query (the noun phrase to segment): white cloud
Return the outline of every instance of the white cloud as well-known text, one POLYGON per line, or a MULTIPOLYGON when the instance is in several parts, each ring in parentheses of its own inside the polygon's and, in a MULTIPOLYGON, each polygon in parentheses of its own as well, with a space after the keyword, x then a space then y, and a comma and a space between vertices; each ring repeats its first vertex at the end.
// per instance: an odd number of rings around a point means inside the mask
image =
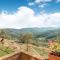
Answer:
POLYGON ((43 8, 47 5, 49 5, 46 3, 53 1, 51 0, 34 0, 34 2, 29 2, 28 4, 29 6, 38 5, 38 7, 43 8))
POLYGON ((33 4, 35 3, 31 2, 27 4, 30 6, 35 5, 33 4))
POLYGON ((21 28, 34 27, 56 27, 60 26, 60 13, 47 14, 43 12, 44 13, 42 13, 37 16, 35 14, 33 10, 27 7, 22 7, 18 8, 18 10, 13 14, 3 13, 5 12, 0 13, 0 28, 21 28))
POLYGON ((42 4, 38 6, 41 8, 43 8, 48 4, 42 4))
POLYGON ((50 2, 53 0, 35 0, 35 3, 40 3, 43 2, 41 3, 50 2))
POLYGON ((55 14, 51 14, 47 16, 46 24, 45 25, 49 27, 49 26, 52 27, 60 27, 60 13, 53 13, 55 14))
POLYGON ((56 2, 60 2, 60 0, 56 0, 56 2))

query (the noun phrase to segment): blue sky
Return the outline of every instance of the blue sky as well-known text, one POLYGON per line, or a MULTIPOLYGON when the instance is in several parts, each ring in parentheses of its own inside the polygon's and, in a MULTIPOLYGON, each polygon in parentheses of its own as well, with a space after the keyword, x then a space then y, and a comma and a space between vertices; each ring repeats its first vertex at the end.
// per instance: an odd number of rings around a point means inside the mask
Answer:
POLYGON ((32 9, 37 13, 38 13, 42 10, 46 10, 44 11, 48 13, 60 12, 60 2, 57 2, 57 0, 53 0, 49 2, 46 2, 42 3, 44 2, 39 3, 35 3, 33 2, 36 0, 0 0, 0 13, 2 11, 6 11, 6 10, 11 13, 11 12, 15 12, 16 11, 18 7, 22 6, 26 6, 32 9), (39 5, 43 5, 44 4, 46 5, 43 7, 39 7, 39 5), (34 3, 34 4, 30 6, 29 7, 29 3, 34 3))
POLYGON ((60 27, 60 0, 0 0, 0 27, 3 28, 20 28, 35 27, 60 27))

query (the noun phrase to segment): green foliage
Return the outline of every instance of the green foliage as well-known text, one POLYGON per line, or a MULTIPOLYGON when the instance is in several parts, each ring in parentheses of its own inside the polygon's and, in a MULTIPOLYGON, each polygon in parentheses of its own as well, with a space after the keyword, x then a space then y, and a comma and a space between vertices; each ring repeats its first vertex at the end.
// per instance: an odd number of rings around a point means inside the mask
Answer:
POLYGON ((25 33, 20 35, 20 41, 23 43, 25 43, 30 42, 28 41, 32 39, 32 33, 25 33))
POLYGON ((50 44, 50 50, 55 52, 59 52, 60 54, 60 43, 56 42, 54 42, 50 44))
POLYGON ((1 50, 0 51, 0 57, 6 55, 7 53, 1 50))
MULTIPOLYGON (((0 29, 0 38, 2 34, 6 39, 17 40, 17 41, 20 40, 20 37, 22 41, 22 39, 20 36, 25 35, 23 34, 31 32, 33 35, 33 39, 34 37, 36 41, 36 38, 45 38, 46 42, 48 42, 48 39, 56 39, 57 37, 57 32, 58 34, 58 39, 59 37, 58 41, 60 42, 60 28, 58 29, 59 28, 55 28, 47 27, 49 28, 45 27, 47 28, 29 28, 17 29, 0 29)), ((22 42, 24 42, 23 40, 22 42)), ((44 41, 43 40, 43 42, 44 42, 44 41)), ((33 44, 34 44, 34 43, 33 42, 33 44)), ((20 41, 20 42, 21 42, 21 41, 20 41)))
POLYGON ((9 48, 2 46, 0 46, 0 57, 11 53, 15 51, 14 50, 8 47, 9 48))

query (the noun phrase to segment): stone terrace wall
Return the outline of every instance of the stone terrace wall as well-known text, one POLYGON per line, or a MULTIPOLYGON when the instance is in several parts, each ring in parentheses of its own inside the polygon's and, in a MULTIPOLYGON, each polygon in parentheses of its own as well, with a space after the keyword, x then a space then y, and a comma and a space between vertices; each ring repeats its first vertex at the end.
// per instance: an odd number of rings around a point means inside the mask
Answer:
POLYGON ((42 60, 40 59, 39 59, 30 55, 26 54, 22 52, 18 52, 20 53, 17 53, 13 55, 0 59, 1 60, 42 60))

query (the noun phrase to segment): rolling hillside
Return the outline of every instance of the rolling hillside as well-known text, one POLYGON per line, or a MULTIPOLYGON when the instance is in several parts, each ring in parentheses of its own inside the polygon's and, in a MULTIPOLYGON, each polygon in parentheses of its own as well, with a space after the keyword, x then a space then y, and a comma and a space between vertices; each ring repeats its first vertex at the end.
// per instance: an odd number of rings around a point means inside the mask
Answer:
POLYGON ((57 34, 59 38, 60 36, 60 28, 55 28, 49 27, 51 28, 47 27, 45 28, 29 28, 17 29, 12 29, 6 28, 8 29, 0 29, 0 36, 2 34, 6 36, 6 37, 15 38, 19 38, 17 37, 21 35, 19 34, 28 33, 26 32, 31 32, 33 34, 34 38, 45 37, 47 39, 49 39, 57 37, 57 34))

